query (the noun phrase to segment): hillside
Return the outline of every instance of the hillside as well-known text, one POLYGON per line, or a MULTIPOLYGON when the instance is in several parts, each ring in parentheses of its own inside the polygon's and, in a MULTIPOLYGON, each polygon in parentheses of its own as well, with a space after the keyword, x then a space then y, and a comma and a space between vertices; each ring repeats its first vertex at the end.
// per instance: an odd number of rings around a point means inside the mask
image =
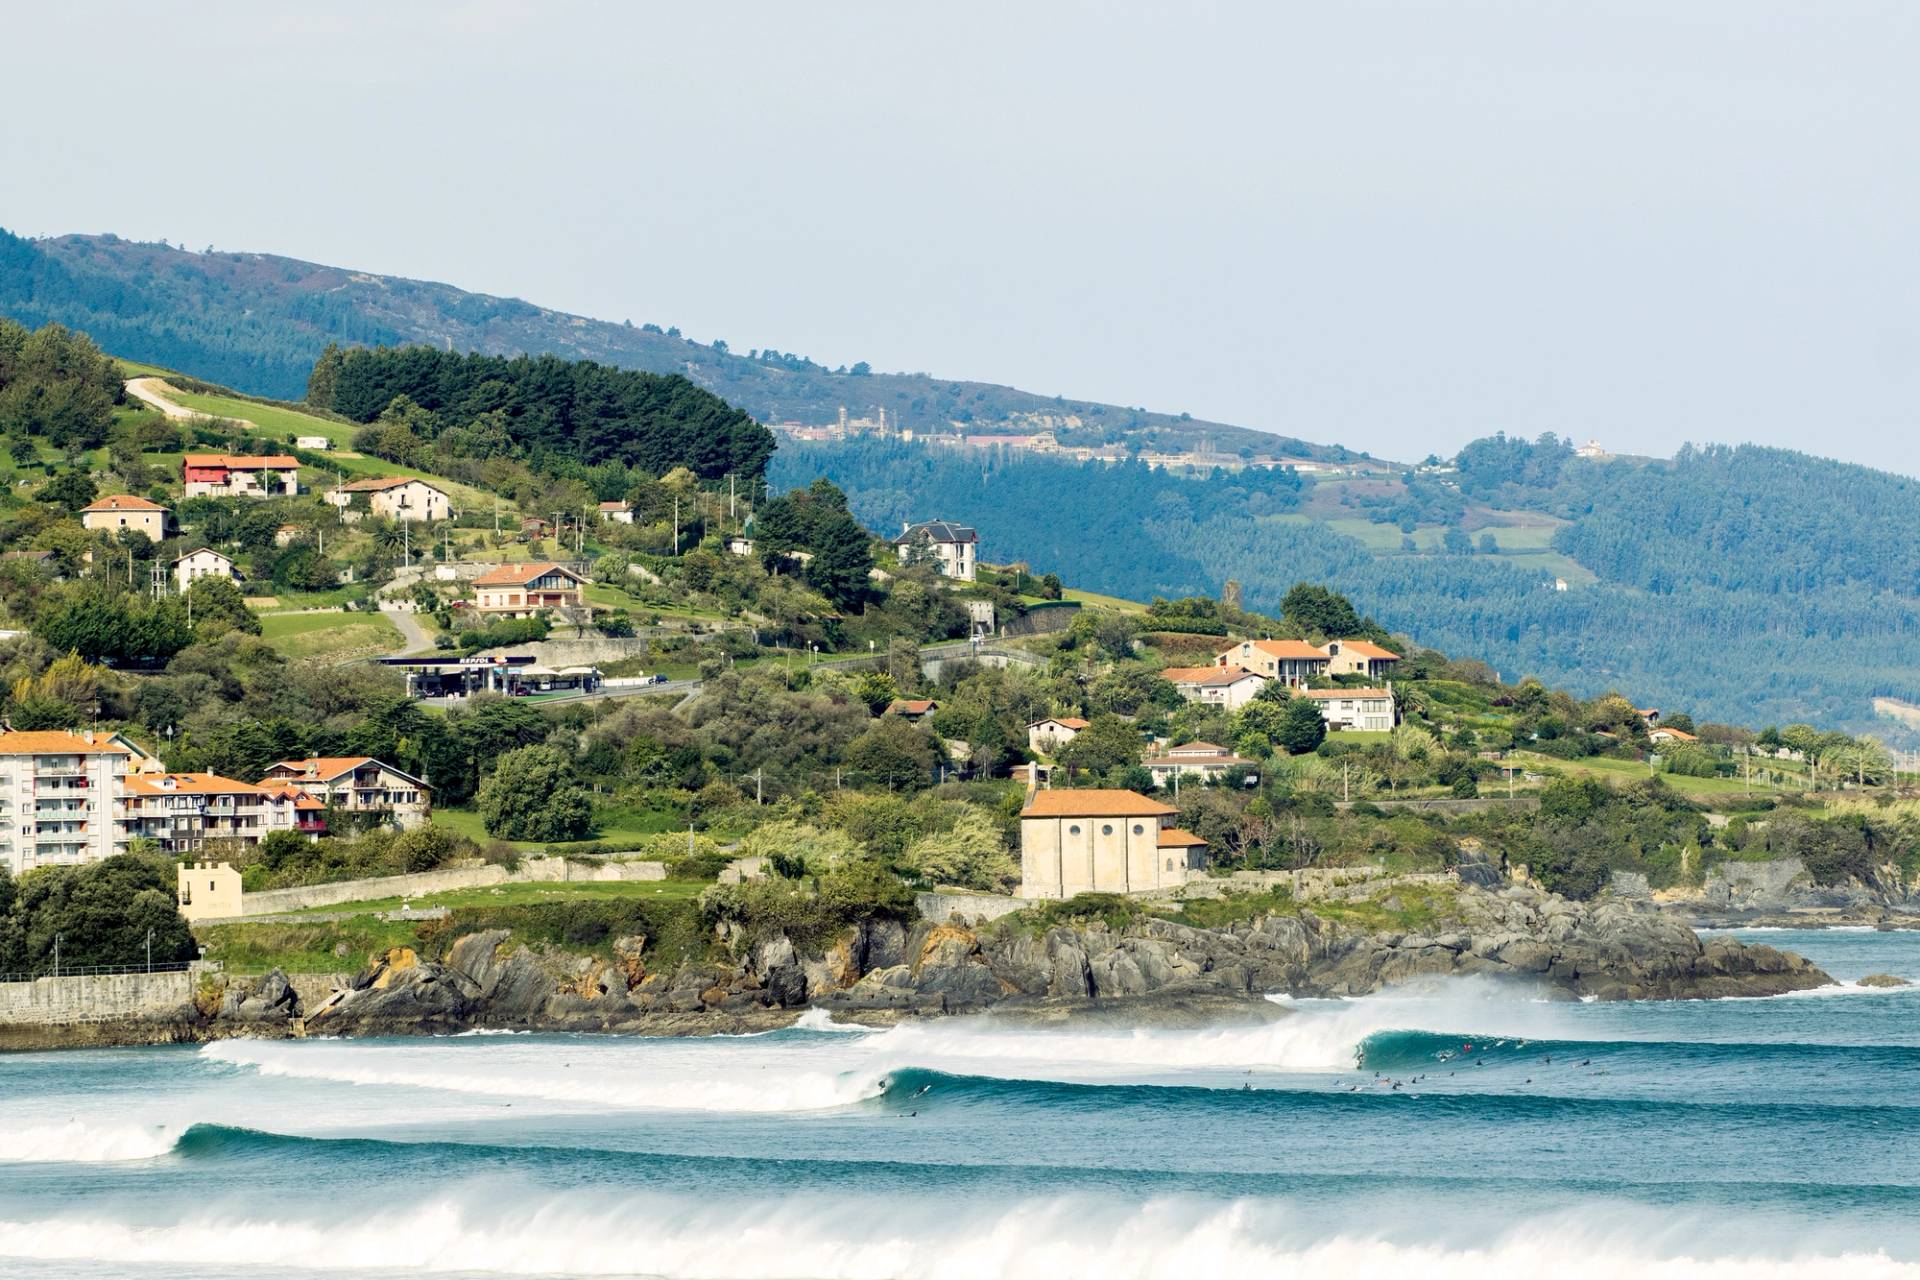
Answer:
POLYGON ((901 519, 939 517, 978 525, 988 561, 1027 560, 1092 590, 1139 598, 1219 593, 1228 579, 1241 582, 1247 607, 1267 611, 1299 580, 1333 584, 1383 623, 1452 652, 1478 654, 1509 679, 1528 673, 1588 696, 1616 688, 1639 702, 1744 724, 1810 720, 1909 741, 1911 726, 1876 714, 1875 699, 1920 697, 1920 608, 1910 532, 1920 515, 1915 482, 1785 451, 1759 448, 1685 450, 1671 462, 1576 459, 1565 445, 1495 440, 1465 449, 1455 467, 1406 478, 1308 481, 1296 490, 1238 477, 1191 479, 1138 467, 996 457, 880 442, 782 447, 773 470, 776 485, 824 473, 847 491, 853 510, 874 527, 897 529, 901 519), (1489 456, 1519 456, 1525 465, 1508 475, 1489 456))
POLYGON ((33 327, 52 321, 89 332, 106 349, 134 360, 180 369, 256 395, 296 400, 305 394, 309 370, 329 342, 351 345, 422 343, 450 351, 495 355, 550 354, 647 372, 680 374, 765 422, 832 423, 844 409, 857 418, 884 409, 889 420, 920 431, 952 429, 951 424, 1023 424, 1025 414, 1079 419, 1081 426, 1065 428, 1065 440, 1086 445, 1131 439, 1144 447, 1187 447, 1202 441, 1229 454, 1243 449, 1330 460, 1349 456, 1345 448, 1311 445, 1236 426, 920 373, 869 372, 863 364, 834 370, 779 350, 743 354, 690 340, 659 324, 596 320, 436 283, 381 276, 260 253, 198 253, 104 236, 70 236, 31 241, 0 231, 0 312, 33 327))

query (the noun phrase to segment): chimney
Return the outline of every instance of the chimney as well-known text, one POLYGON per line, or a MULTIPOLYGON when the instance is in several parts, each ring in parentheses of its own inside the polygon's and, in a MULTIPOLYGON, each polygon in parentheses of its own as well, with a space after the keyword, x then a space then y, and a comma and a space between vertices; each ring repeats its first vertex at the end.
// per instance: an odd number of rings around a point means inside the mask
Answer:
POLYGON ((94 732, 90 728, 82 731, 81 737, 86 744, 93 744, 95 740, 94 732))

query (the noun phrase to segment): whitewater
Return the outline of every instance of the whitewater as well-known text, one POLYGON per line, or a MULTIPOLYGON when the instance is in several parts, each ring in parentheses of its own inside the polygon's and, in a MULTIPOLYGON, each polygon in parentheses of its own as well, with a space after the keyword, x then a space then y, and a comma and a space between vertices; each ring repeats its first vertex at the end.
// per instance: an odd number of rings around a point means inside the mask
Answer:
POLYGON ((732 1278, 1405 1276, 1920 1277, 1920 989, 1861 988, 1854 980, 1874 971, 1920 977, 1920 934, 1826 931, 1766 935, 1828 969, 1842 984, 1788 999, 1578 1005, 1464 980, 1347 1001, 1276 999, 1276 1022, 1196 1030, 1044 1030, 949 1019, 874 1031, 837 1025, 816 1010, 780 1032, 688 1040, 485 1034, 409 1040, 224 1041, 203 1046, 0 1056, 0 1277, 633 1276, 732 1278))

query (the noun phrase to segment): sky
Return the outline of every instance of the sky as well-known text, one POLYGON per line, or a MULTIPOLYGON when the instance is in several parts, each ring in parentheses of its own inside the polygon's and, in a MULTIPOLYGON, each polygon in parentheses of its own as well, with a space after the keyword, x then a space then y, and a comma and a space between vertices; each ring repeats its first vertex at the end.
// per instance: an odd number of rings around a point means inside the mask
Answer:
POLYGON ((7 15, 9 105, 0 123, 0 226, 29 236, 87 232, 289 256, 451 284, 601 318, 678 325, 689 337, 1015 386, 1205 417, 1413 460, 1495 431, 1594 438, 1613 451, 1665 455, 1685 441, 1762 441, 1920 475, 1920 164, 1920 7, 1907 0, 1364 0, 1225 3, 604 3, 198 4, 168 9, 71 1, 7 15))

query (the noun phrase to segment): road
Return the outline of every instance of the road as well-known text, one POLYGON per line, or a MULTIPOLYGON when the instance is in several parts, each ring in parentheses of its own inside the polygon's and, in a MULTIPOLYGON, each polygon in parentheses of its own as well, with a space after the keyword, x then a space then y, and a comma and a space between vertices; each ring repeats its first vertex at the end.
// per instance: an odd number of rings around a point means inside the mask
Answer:
MULTIPOLYGON (((168 396, 179 393, 161 378, 143 377, 127 380, 124 387, 129 395, 155 409, 170 419, 202 419, 214 416, 196 411, 174 402, 168 396)), ((257 429, 257 425, 249 420, 223 418, 222 421, 236 422, 250 429, 257 429)))
POLYGON ((424 650, 432 650, 433 642, 413 612, 382 607, 380 613, 400 631, 403 641, 402 647, 388 656, 403 657, 424 650))

